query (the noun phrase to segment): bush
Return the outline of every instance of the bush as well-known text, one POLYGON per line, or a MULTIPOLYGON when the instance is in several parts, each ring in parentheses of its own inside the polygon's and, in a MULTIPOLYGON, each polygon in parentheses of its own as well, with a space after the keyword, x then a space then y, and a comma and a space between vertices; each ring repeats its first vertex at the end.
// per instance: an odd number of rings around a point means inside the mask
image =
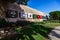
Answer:
POLYGON ((31 24, 29 21, 17 21, 16 25, 19 26, 23 26, 31 24))
POLYGON ((6 23, 5 19, 1 18, 0 19, 0 28, 3 27, 7 26, 6 25, 6 23))
POLYGON ((16 25, 16 23, 12 22, 7 22, 6 25, 7 23, 7 27, 17 26, 16 25))
POLYGON ((15 26, 15 23, 11 22, 6 22, 6 20, 2 18, 0 18, 0 28, 3 27, 8 27, 15 26))

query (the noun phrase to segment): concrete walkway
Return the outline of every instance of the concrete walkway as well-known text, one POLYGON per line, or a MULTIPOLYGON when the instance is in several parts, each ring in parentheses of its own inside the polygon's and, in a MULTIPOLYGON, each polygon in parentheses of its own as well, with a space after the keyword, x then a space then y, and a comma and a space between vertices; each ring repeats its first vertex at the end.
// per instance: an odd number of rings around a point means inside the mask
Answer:
POLYGON ((51 31, 51 33, 47 36, 49 36, 49 40, 60 40, 60 26, 57 27, 51 31))

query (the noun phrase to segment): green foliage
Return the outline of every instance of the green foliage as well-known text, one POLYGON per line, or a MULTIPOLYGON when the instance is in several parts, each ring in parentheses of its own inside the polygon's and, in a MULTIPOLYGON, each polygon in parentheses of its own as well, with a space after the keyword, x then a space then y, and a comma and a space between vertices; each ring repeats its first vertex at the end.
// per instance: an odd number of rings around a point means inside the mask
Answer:
POLYGON ((36 14, 33 14, 33 18, 36 19, 38 18, 36 14))
POLYGON ((52 29, 52 28, 47 27, 40 25, 33 25, 33 24, 28 27, 32 27, 30 28, 25 28, 27 29, 23 28, 19 27, 20 28, 16 28, 17 33, 18 31, 18 36, 16 38, 17 40, 21 39, 22 40, 46 40, 48 37, 48 35, 52 29))
POLYGON ((18 27, 20 28, 15 28, 15 29, 20 35, 22 28, 22 27, 18 27))
POLYGON ((60 23, 60 20, 46 20, 43 22, 48 23, 60 23))
POLYGON ((45 24, 45 22, 35 22, 34 25, 40 25, 45 24))
POLYGON ((5 27, 6 23, 5 19, 1 18, 0 19, 0 27, 5 27))
POLYGON ((16 3, 21 4, 27 5, 27 2, 30 0, 20 0, 16 3))
POLYGON ((16 24, 18 26, 22 26, 29 25, 31 23, 28 21, 17 21, 16 24))
POLYGON ((16 0, 0 0, 0 2, 5 3, 12 2, 16 2, 16 0))
POLYGON ((56 11, 48 13, 50 14, 50 19, 55 20, 60 20, 60 11, 56 11))

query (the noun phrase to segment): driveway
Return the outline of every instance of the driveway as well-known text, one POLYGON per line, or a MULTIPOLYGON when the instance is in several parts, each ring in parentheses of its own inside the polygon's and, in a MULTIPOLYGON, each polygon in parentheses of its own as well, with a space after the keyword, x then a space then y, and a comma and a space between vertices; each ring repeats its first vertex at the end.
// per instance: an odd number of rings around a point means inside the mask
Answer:
POLYGON ((51 31, 52 32, 48 35, 49 37, 49 39, 47 40, 60 40, 60 26, 57 27, 51 31))

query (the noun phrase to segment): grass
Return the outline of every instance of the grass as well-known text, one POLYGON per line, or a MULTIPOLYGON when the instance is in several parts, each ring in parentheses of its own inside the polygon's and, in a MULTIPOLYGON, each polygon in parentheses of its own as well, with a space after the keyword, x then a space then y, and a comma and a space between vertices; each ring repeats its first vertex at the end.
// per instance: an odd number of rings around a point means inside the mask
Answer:
MULTIPOLYGON (((15 28, 15 29, 18 33, 16 37, 12 39, 15 40, 48 40, 48 35, 51 31, 52 29, 58 26, 60 26, 60 23, 52 23, 48 22, 50 23, 42 22, 38 22, 40 23, 36 22, 36 23, 30 23, 27 28, 26 26, 15 28), (41 25, 40 26, 40 24, 41 24, 41 25)), ((9 40, 10 40, 10 39, 9 38, 9 40)))
POLYGON ((43 25, 51 28, 56 28, 54 27, 60 26, 60 23, 47 23, 43 25))
POLYGON ((50 28, 46 26, 37 25, 33 24, 35 25, 31 24, 33 25, 28 25, 31 27, 27 28, 19 28, 21 29, 18 28, 17 30, 19 34, 18 35, 16 38, 17 38, 17 40, 19 39, 24 40, 47 40, 48 39, 48 35, 53 28, 50 28))
MULTIPOLYGON (((35 24, 28 25, 32 28, 24 29, 20 31, 22 33, 22 35, 25 35, 25 37, 22 36, 24 39, 23 40, 47 40, 48 39, 48 35, 51 32, 52 29, 55 28, 55 27, 60 26, 60 23, 45 23, 44 21, 43 23, 35 23, 35 24), (42 25, 39 25, 42 24, 42 25)), ((22 39, 22 38, 19 38, 22 39)), ((21 36, 20 36, 21 37, 21 36)))

